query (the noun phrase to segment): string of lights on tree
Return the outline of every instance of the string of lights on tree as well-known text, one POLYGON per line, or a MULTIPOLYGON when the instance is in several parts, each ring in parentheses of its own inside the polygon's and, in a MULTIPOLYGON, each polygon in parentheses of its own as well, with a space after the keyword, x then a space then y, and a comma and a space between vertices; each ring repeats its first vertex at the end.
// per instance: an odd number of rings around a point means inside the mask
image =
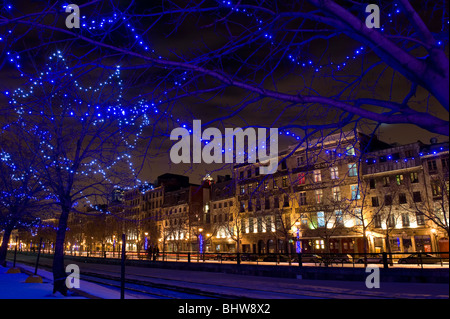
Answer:
MULTIPOLYGON (((143 51, 148 52, 162 60, 163 56, 157 55, 153 47, 138 32, 131 22, 130 17, 117 10, 113 13, 108 15, 93 17, 81 16, 81 31, 86 33, 93 37, 104 35, 104 32, 116 28, 120 25, 125 27, 133 39, 135 44, 139 46, 143 51)), ((293 53, 287 55, 291 62, 303 67, 311 68, 317 72, 328 67, 332 67, 336 70, 341 70, 348 65, 348 62, 355 59, 366 51, 363 46, 354 50, 353 54, 347 56, 345 60, 339 63, 333 62, 321 65, 311 60, 303 61, 299 60, 299 56, 293 53)), ((245 8, 239 9, 240 4, 236 4, 231 1, 217 1, 221 6, 230 9, 230 13, 243 14, 249 17, 253 17, 258 25, 264 25, 264 21, 256 16, 258 15, 245 8)), ((17 70, 21 70, 20 57, 18 53, 11 51, 7 51, 8 61, 16 66, 17 70)), ((392 3, 388 17, 385 21, 392 24, 394 16, 401 13, 397 3, 392 3)), ((270 41, 274 41, 275 35, 268 32, 261 27, 258 27, 262 37, 270 41)), ((188 78, 187 72, 182 72, 173 83, 176 86, 181 86, 184 81, 188 78)), ((280 135, 286 135, 300 141, 300 136, 289 130, 280 130, 280 135)), ((12 12, 13 8, 10 3, 5 3, 3 8, 9 12, 12 12)), ((141 107, 148 108, 148 103, 144 101, 137 103, 141 107)), ((4 41, 12 32, 8 29, 8 33, 0 38, 0 41, 4 41)), ((79 89, 87 91, 92 88, 82 88, 80 85, 79 89)), ((153 103, 154 113, 159 112, 153 103)), ((437 45, 444 45, 443 41, 439 40, 437 45)), ((380 30, 385 31, 386 25, 383 25, 380 30)), ((115 108, 112 113, 117 115, 116 110, 115 108)), ((183 122, 177 118, 176 123, 183 122)), ((63 4, 62 7, 64 10, 67 4, 63 4)), ((4 95, 10 95, 7 90, 4 95)), ((183 124, 185 128, 189 124, 183 124)), ((130 148, 134 147, 132 142, 130 148)), ((21 76, 25 76, 22 71, 21 76)), ((192 133, 192 128, 188 130, 192 133)), ((446 22, 448 26, 448 19, 446 22)), ((444 24, 442 27, 444 31, 444 24)))
MULTIPOLYGON (((124 160, 127 164, 132 176, 136 176, 136 171, 133 166, 132 157, 127 151, 121 154, 111 163, 105 164, 96 159, 81 164, 82 169, 76 172, 72 171, 73 159, 61 156, 55 158, 51 156, 55 146, 51 143, 53 136, 45 127, 40 127, 41 120, 45 118, 50 121, 56 120, 52 116, 47 114, 43 108, 37 109, 30 102, 43 87, 50 86, 49 92, 53 92, 48 98, 52 101, 56 101, 59 96, 65 103, 62 117, 71 118, 80 123, 89 122, 92 127, 99 126, 106 121, 116 121, 119 128, 122 140, 125 144, 124 149, 133 150, 142 134, 144 128, 151 124, 151 108, 155 114, 159 112, 156 103, 148 103, 141 101, 134 105, 122 105, 123 82, 120 78, 120 66, 103 81, 94 86, 82 86, 74 76, 61 52, 57 51, 51 55, 45 71, 40 72, 34 76, 30 76, 25 88, 18 88, 6 94, 9 99, 9 103, 18 116, 15 124, 21 122, 25 130, 41 140, 40 147, 43 159, 47 161, 46 167, 58 167, 61 171, 65 171, 70 174, 80 174, 88 177, 99 173, 103 179, 112 183, 108 176, 108 172, 124 160), (106 86, 118 86, 117 98, 109 100, 107 107, 89 103, 88 97, 95 93, 99 94, 106 86), (72 94, 68 93, 67 87, 57 87, 63 83, 70 83, 76 92, 72 94), (135 128, 131 138, 123 132, 129 131, 133 125, 135 128)), ((0 159, 5 162, 10 161, 10 155, 2 152, 0 159)), ((8 124, 2 127, 2 135, 12 124, 8 124)), ((86 198, 87 204, 91 202, 86 198)), ((9 165, 14 165, 11 161, 9 165)))

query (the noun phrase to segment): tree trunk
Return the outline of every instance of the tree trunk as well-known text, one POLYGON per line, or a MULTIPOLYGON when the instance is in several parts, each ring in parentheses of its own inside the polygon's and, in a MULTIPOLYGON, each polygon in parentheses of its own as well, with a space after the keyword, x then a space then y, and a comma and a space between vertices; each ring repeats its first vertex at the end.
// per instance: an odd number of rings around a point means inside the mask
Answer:
POLYGON ((53 276, 54 282, 53 293, 59 292, 65 296, 67 296, 67 287, 65 283, 67 275, 66 274, 64 264, 64 250, 65 238, 69 213, 70 208, 63 207, 61 215, 59 219, 58 229, 56 236, 55 249, 53 263, 53 276))
POLYGON ((367 266, 367 262, 368 244, 368 239, 366 233, 366 227, 364 227, 363 230, 363 240, 364 258, 364 264, 366 268, 367 266))
POLYGON ((2 244, 0 248, 0 265, 6 267, 6 260, 8 244, 10 239, 11 234, 14 228, 15 222, 16 221, 10 221, 7 225, 4 231, 3 239, 2 244))

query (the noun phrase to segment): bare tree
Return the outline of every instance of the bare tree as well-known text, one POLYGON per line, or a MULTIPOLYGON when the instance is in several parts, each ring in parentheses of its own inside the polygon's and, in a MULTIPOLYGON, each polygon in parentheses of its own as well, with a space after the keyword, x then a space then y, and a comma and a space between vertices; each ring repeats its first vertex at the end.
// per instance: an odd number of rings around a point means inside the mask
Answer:
MULTIPOLYGON (((114 1, 95 0, 79 6, 82 13, 79 31, 56 22, 68 18, 64 8, 45 2, 37 6, 16 10, 8 7, 8 14, 0 17, 0 25, 12 31, 5 36, 8 52, 39 54, 52 44, 55 37, 69 50, 80 51, 79 62, 93 63, 106 69, 110 68, 109 60, 122 61, 140 81, 151 69, 157 75, 139 83, 151 90, 143 93, 171 104, 176 99, 196 97, 203 101, 226 94, 231 87, 240 93, 236 107, 227 108, 227 113, 213 120, 217 121, 236 115, 255 103, 266 99, 264 110, 272 110, 271 102, 275 103, 280 115, 295 106, 294 121, 286 122, 303 129, 316 123, 295 123, 299 117, 327 115, 330 125, 341 127, 355 119, 366 119, 378 123, 395 123, 413 124, 432 132, 448 136, 448 98, 449 68, 447 47, 448 43, 448 9, 445 2, 378 1, 380 12, 380 28, 373 28, 367 24, 366 1, 354 1, 312 0, 301 2, 259 1, 244 3, 240 1, 190 1, 183 3, 168 0, 160 4, 148 5, 145 11, 134 2, 124 4, 114 1), (28 37, 35 32, 42 38, 51 39, 44 43, 31 42, 28 37), (149 42, 149 37, 162 31, 165 35, 164 40, 149 42), (190 30, 188 43, 179 39, 186 39, 186 30, 190 30), (122 41, 103 41, 117 37, 122 41), (86 18, 95 11, 95 18, 86 18), (435 111, 441 112, 444 116, 435 115, 435 111)), ((14 57, 11 63, 21 64, 14 57)))
POLYGON ((39 224, 39 217, 45 217, 38 212, 50 203, 44 199, 48 194, 39 177, 34 170, 38 157, 34 152, 35 149, 29 140, 29 136, 23 132, 21 126, 23 123, 19 121, 10 125, 0 136, 0 221, 3 226, 3 233, 2 244, 0 248, 0 265, 6 264, 6 258, 8 245, 12 231, 16 228, 26 229, 28 224, 29 229, 30 228, 39 224))
POLYGON ((130 142, 131 126, 136 124, 133 110, 121 105, 119 71, 112 72, 106 79, 98 78, 97 87, 83 87, 80 81, 74 80, 69 65, 60 52, 56 52, 47 66, 46 73, 38 71, 34 76, 38 88, 18 89, 11 93, 10 101, 17 117, 25 124, 23 128, 29 136, 29 141, 40 147, 31 150, 38 158, 32 170, 50 193, 50 199, 60 207, 59 221, 55 244, 55 250, 53 263, 54 291, 58 291, 65 295, 67 290, 65 283, 66 276, 63 262, 65 235, 70 213, 82 207, 81 202, 89 203, 89 199, 108 198, 106 191, 128 170, 128 149, 134 145, 130 142), (130 113, 127 118, 118 118, 116 113, 130 113))

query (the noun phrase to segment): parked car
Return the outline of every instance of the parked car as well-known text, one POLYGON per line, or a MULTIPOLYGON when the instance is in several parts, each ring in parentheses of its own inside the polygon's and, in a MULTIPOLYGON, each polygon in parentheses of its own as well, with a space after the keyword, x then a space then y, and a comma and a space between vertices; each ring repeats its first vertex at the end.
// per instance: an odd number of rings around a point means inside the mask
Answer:
POLYGON ((218 257, 219 260, 226 261, 228 260, 233 261, 237 260, 237 254, 231 253, 222 253, 224 254, 220 254, 218 257))
MULTIPOLYGON (((316 254, 304 253, 302 253, 302 263, 318 263, 322 262, 322 257, 316 254)), ((293 260, 294 262, 298 262, 298 255, 294 255, 294 259, 293 260)))
POLYGON ((442 260, 438 257, 434 256, 430 254, 423 253, 419 255, 420 254, 416 253, 408 256, 404 258, 400 258, 398 261, 399 264, 433 264, 438 263, 442 260))
MULTIPOLYGON (((367 258, 367 263, 372 264, 379 264, 383 263, 383 255, 381 254, 375 254, 373 255, 368 255, 367 258)), ((356 263, 364 263, 364 256, 362 256, 355 260, 356 263)), ((387 262, 390 263, 391 263, 391 259, 389 258, 387 258, 387 262)))
POLYGON ((331 263, 350 263, 352 259, 352 257, 346 254, 339 254, 335 255, 325 255, 322 257, 322 261, 324 262, 331 263))

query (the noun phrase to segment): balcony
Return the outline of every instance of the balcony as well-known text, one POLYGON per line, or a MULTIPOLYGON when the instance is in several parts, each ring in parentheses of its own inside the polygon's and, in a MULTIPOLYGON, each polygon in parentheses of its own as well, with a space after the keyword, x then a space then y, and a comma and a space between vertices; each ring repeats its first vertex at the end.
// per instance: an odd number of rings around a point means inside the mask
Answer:
POLYGON ((413 158, 415 159, 410 158, 410 159, 397 160, 393 161, 394 160, 383 162, 378 162, 374 163, 369 162, 373 159, 367 159, 368 162, 364 163, 363 168, 363 174, 367 175, 380 173, 392 171, 408 169, 410 168, 419 167, 421 164, 420 158, 413 158))

